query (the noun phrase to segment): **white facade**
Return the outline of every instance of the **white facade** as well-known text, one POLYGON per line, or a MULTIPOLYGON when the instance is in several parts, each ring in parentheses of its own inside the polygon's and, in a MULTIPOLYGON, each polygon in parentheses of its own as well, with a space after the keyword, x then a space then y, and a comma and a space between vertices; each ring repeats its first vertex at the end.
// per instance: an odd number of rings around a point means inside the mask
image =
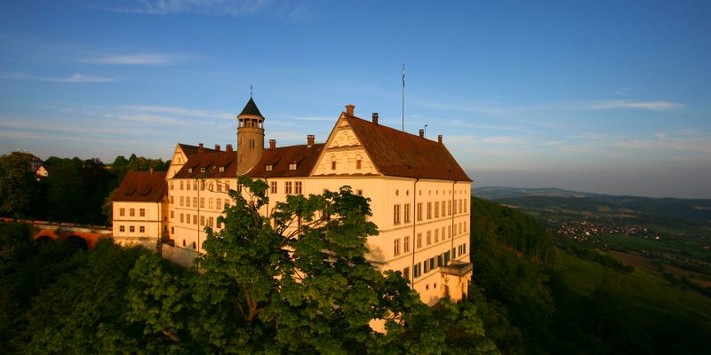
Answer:
MULTIPOLYGON (((201 246, 206 237, 205 226, 218 230, 222 227, 216 223, 226 204, 232 203, 226 191, 237 188, 237 171, 246 171, 246 175, 267 181, 270 204, 263 211, 266 215, 277 202, 284 201, 289 194, 320 194, 327 190, 336 191, 347 184, 357 193, 369 198, 373 215, 370 220, 378 226, 380 235, 369 237, 367 259, 380 269, 399 271, 409 280, 424 302, 432 304, 445 295, 459 300, 466 291, 471 278, 471 264, 469 260, 470 199, 471 181, 456 163, 441 142, 436 142, 378 125, 376 114, 370 123, 354 116, 350 105, 337 121, 325 144, 315 145, 310 135, 307 145, 277 148, 272 141, 268 149, 257 149, 259 156, 250 156, 247 151, 239 160, 253 162, 249 168, 236 167, 237 156, 228 145, 226 151, 177 144, 167 176, 167 197, 162 205, 146 206, 146 223, 152 220, 155 225, 145 225, 146 233, 158 238, 163 229, 177 248, 203 253, 201 246), (382 142, 383 137, 401 142, 382 142), (420 152, 397 151, 409 148, 420 152)), ((114 235, 124 235, 116 229, 129 221, 120 219, 120 208, 136 208, 114 203, 114 235)), ((245 113, 250 103, 239 117, 254 120, 261 129, 264 119, 250 99, 254 111, 245 113)), ((250 132, 245 133, 259 138, 264 132, 250 132)))

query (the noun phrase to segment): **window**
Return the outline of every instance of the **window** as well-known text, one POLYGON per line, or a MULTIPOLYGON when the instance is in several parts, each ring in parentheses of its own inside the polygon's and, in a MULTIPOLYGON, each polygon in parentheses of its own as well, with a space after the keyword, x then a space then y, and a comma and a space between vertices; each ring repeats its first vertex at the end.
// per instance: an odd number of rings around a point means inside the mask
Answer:
POLYGON ((404 238, 403 247, 403 251, 406 253, 410 251, 410 238, 409 236, 405 236, 404 238))
POLYGON ((423 273, 425 273, 425 274, 430 271, 429 264, 427 260, 425 260, 423 264, 424 264, 424 268, 423 273))
POLYGON ((205 218, 205 216, 200 216, 200 225, 203 225, 204 226, 206 221, 205 218))
POLYGON ((431 245, 432 241, 432 233, 431 231, 427 231, 427 244, 428 246, 431 245))
POLYGON ((464 204, 464 210, 465 214, 467 212, 467 208, 468 204, 466 199, 463 200, 464 204))
POLYGON ((130 233, 134 233, 135 231, 135 226, 129 226, 129 231, 130 233))
POLYGON ((184 214, 182 213, 180 213, 180 223, 183 223, 184 221, 184 214))
POLYGON ((393 255, 396 256, 400 255, 400 239, 396 239, 395 238, 394 243, 393 255))
POLYGON ((404 278, 408 280, 409 280, 410 276, 410 269, 411 268, 407 267, 403 269, 403 278, 404 278))
POLYGON ((186 197, 186 206, 189 207, 191 206, 190 199, 190 197, 186 197))
POLYGON ((427 205, 427 219, 432 219, 432 202, 428 202, 427 205))
POLYGON ((209 217, 208 220, 208 225, 209 227, 213 227, 214 225, 214 217, 209 217))
POLYGON ((195 249, 196 249, 196 242, 192 242, 192 248, 195 249))
POLYGON ((459 213, 462 213, 463 209, 463 200, 459 200, 459 213))
POLYGON ((146 208, 140 208, 139 211, 139 216, 141 217, 145 217, 146 212, 145 209, 146 208))
POLYGON ((296 182, 295 183, 295 193, 298 194, 302 194, 302 182, 298 181, 296 182))
POLYGON ((119 211, 119 215, 123 217, 124 215, 125 217, 125 208, 120 208, 119 211))
POLYGON ((193 190, 197 191, 198 190, 198 186, 197 188, 198 184, 197 181, 193 181, 193 190))
POLYGON ((450 238, 451 238, 452 234, 452 230, 451 225, 447 227, 447 237, 450 238))
POLYGON ((125 231, 125 227, 124 225, 120 225, 119 227, 119 231, 122 233, 126 232, 125 231))
MULTIPOLYGON (((200 185, 200 190, 203 191, 204 191, 206 187, 205 185, 206 185, 204 180, 200 180, 199 187, 200 185)), ((201 172, 204 172, 204 168, 202 168, 203 171, 201 172)))
POLYGON ((217 181, 216 182, 216 191, 218 192, 222 192, 222 184, 219 180, 217 181))
MULTIPOLYGON (((192 173, 193 168, 192 170, 192 168, 188 168, 188 173, 192 173)), ((190 189, 188 184, 188 191, 190 189)))
POLYGON ((197 197, 193 197, 192 200, 193 203, 193 207, 197 207, 198 205, 197 201, 197 197))
POLYGON ((400 216, 401 218, 400 211, 400 206, 401 205, 398 204, 394 205, 393 216, 393 221, 395 225, 399 225, 400 223, 400 216))
POLYGON ((434 242, 437 243, 439 242, 439 229, 435 229, 434 238, 434 242))
POLYGON ((170 197, 170 204, 174 204, 175 203, 174 201, 174 197, 172 194, 170 197))
POLYGON ((410 204, 405 204, 404 207, 404 223, 410 223, 410 204))
POLYGON ((292 194, 292 182, 288 181, 286 182, 285 183, 285 193, 288 194, 292 194))
POLYGON ((452 200, 448 201, 448 215, 452 215, 452 201, 450 201, 452 200))
POLYGON ((358 170, 362 169, 362 160, 360 156, 357 156, 356 161, 356 169, 358 170))
POLYGON ((331 170, 336 170, 336 159, 334 155, 331 159, 331 170))
POLYGON ((422 233, 418 233, 417 236, 417 247, 418 249, 422 248, 422 233))
POLYGON ((423 219, 423 204, 421 203, 417 203, 417 221, 422 221, 423 219))
POLYGON ((129 216, 133 217, 134 215, 135 217, 135 210, 134 208, 130 208, 129 211, 129 216))
POLYGON ((218 166, 218 172, 224 172, 225 168, 224 166, 220 166, 219 168, 218 166))
POLYGON ((433 257, 429 259, 429 264, 430 270, 434 270, 435 268, 435 258, 433 257))
POLYGON ((145 233, 145 226, 140 226, 139 228, 139 232, 141 233, 145 233))
POLYGON ((196 222, 198 221, 197 216, 198 215, 193 215, 193 224, 195 225, 199 224, 196 222))
POLYGON ((224 206, 222 204, 222 200, 219 198, 216 199, 215 208, 219 210, 225 209, 224 208, 224 206))
POLYGON ((414 265, 413 270, 413 276, 416 278, 420 276, 421 274, 421 265, 422 264, 418 263, 414 265))
POLYGON ((275 194, 277 193, 277 183, 276 181, 272 181, 270 182, 270 186, 271 188, 270 193, 275 194))
POLYGON ((289 170, 293 171, 297 169, 297 164, 295 163, 290 163, 289 166, 289 170))
POLYGON ((184 183, 181 179, 179 187, 181 191, 184 189, 184 184, 182 183, 184 183))
POLYGON ((171 210, 170 213, 170 218, 172 219, 176 218, 174 216, 174 210, 171 210))
POLYGON ((208 201, 208 207, 209 209, 213 209, 214 207, 214 200, 213 198, 209 198, 208 201))
POLYGON ((439 209, 440 205, 439 201, 435 201, 434 206, 434 216, 435 218, 439 218, 439 209))
MULTIPOLYGON (((191 190, 191 185, 190 181, 186 181, 186 190, 189 191, 191 190)), ((191 170, 190 168, 189 170, 191 170)))

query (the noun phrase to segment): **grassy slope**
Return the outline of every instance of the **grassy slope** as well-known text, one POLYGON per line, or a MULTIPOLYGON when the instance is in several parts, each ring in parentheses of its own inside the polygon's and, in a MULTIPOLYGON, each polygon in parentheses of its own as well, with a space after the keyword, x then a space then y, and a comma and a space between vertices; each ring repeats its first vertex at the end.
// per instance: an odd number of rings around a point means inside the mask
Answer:
POLYGON ((686 291, 673 287, 665 280, 645 272, 637 270, 628 274, 613 271, 601 265, 572 256, 562 252, 557 253, 556 263, 563 279, 573 290, 587 296, 593 296, 597 286, 604 282, 613 282, 620 286, 627 296, 631 298, 635 307, 632 311, 645 322, 655 323, 672 318, 677 321, 687 320, 692 324, 702 327, 707 334, 711 334, 711 300, 694 292, 686 291))

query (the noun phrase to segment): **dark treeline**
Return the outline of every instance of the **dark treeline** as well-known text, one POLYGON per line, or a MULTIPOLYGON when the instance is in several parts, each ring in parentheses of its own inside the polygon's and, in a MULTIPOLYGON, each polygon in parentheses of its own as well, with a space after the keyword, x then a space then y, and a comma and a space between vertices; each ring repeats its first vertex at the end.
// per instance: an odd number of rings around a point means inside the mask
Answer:
POLYGON ((579 246, 564 244, 566 251, 555 246, 551 236, 531 217, 520 212, 489 201, 472 198, 472 260, 474 264, 473 287, 475 292, 485 299, 488 311, 483 313, 486 333, 504 353, 516 354, 527 353, 577 353, 604 354, 669 353, 700 354, 708 351, 709 324, 687 318, 672 311, 664 311, 665 304, 644 304, 639 298, 639 291, 625 284, 632 270, 592 250, 580 250, 579 246), (577 278, 576 283, 595 282, 588 285, 592 292, 584 292, 566 276, 567 271, 558 260, 564 257, 592 261, 604 267, 604 275, 595 275, 588 280, 577 278))
POLYGON ((133 154, 127 159, 123 156, 118 156, 111 165, 106 165, 97 158, 89 159, 49 157, 43 164, 48 173, 48 177, 37 177, 32 166, 32 156, 26 153, 14 152, 0 157, 0 216, 99 225, 108 225, 110 221, 110 194, 116 188, 128 170, 166 170, 170 162, 139 157, 133 154))

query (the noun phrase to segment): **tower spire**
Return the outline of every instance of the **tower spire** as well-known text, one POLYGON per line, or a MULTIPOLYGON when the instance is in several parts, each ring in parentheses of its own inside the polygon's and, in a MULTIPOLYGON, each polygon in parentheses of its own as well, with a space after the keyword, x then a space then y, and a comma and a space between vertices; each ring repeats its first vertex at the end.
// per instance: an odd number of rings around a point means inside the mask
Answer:
POLYGON ((250 99, 254 98, 253 97, 253 85, 254 84, 250 83, 250 99))

